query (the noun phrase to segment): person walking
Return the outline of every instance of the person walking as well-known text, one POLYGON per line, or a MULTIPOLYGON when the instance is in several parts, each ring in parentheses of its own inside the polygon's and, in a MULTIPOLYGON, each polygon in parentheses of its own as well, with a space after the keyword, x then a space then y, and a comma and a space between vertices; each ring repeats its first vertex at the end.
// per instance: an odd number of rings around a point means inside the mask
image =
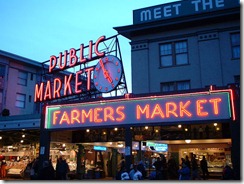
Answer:
POLYGON ((179 171, 178 169, 179 176, 179 180, 190 180, 190 175, 191 177, 190 173, 190 169, 186 164, 185 162, 182 163, 182 167, 179 171))
POLYGON ((66 160, 61 157, 59 157, 58 161, 57 159, 56 172, 56 179, 59 180, 66 180, 67 178, 67 174, 69 170, 69 167, 66 161, 66 160))
POLYGON ((203 180, 204 180, 208 179, 209 175, 208 170, 208 166, 207 161, 204 155, 201 161, 200 160, 200 165, 202 172, 203 176, 203 180))
POLYGON ((178 177, 177 168, 177 164, 174 158, 173 159, 172 155, 168 161, 168 178, 171 179, 177 179, 178 177))
POLYGON ((191 160, 192 172, 192 180, 199 179, 198 168, 198 164, 196 159, 196 155, 194 153, 191 160))
POLYGON ((134 170, 135 168, 135 173, 133 177, 133 180, 142 180, 143 179, 143 175, 142 174, 138 169, 138 165, 135 165, 134 170))
POLYGON ((1 167, 1 175, 2 179, 6 178, 6 170, 7 164, 5 160, 2 160, 1 167))
POLYGON ((42 180, 54 180, 55 178, 55 172, 53 167, 51 161, 44 161, 43 164, 43 166, 41 170, 40 171, 40 175, 39 179, 42 180))
POLYGON ((158 158, 157 156, 157 160, 154 162, 153 166, 154 165, 156 171, 156 175, 155 179, 157 180, 161 180, 163 178, 162 171, 162 163, 159 156, 158 158))

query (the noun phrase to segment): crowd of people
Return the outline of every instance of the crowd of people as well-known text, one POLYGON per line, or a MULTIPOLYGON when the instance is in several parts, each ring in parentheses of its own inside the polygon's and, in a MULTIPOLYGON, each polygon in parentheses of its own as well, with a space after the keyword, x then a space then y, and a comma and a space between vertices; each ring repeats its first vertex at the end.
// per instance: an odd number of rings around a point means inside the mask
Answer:
POLYGON ((40 164, 41 164, 39 159, 38 157, 35 159, 27 165, 26 170, 30 171, 29 172, 27 177, 28 177, 32 180, 64 180, 68 179, 68 177, 67 175, 69 171, 69 167, 65 159, 61 157, 60 156, 57 160, 56 168, 53 167, 51 160, 47 161, 44 161, 41 166, 40 164))
MULTIPOLYGON (((147 176, 146 168, 142 161, 137 164, 131 164, 130 171, 126 171, 124 159, 120 164, 120 168, 115 179, 120 180, 142 180, 146 179, 153 180, 205 180, 209 179, 208 164, 205 155, 200 162, 197 161, 195 153, 193 154, 190 161, 188 156, 181 158, 181 163, 178 165, 174 158, 171 156, 167 163, 167 161, 164 155, 159 156, 153 164, 154 170, 149 173, 149 176, 147 176)), ((221 179, 226 180, 230 180, 234 179, 233 169, 230 166, 226 165, 223 170, 222 177, 221 179)))
MULTIPOLYGON (((115 180, 143 180, 147 179, 152 180, 205 180, 209 179, 208 163, 204 155, 199 163, 197 160, 195 154, 191 155, 191 160, 187 155, 185 158, 181 158, 181 163, 178 165, 174 157, 171 156, 168 161, 166 159, 164 155, 160 155, 153 163, 154 170, 147 174, 145 164, 141 161, 137 163, 131 164, 129 172, 126 168, 125 160, 122 156, 122 158, 118 165, 118 170, 115 180)), ((69 166, 66 161, 63 157, 58 157, 56 165, 54 169, 53 165, 50 159, 41 163, 38 157, 35 159, 26 166, 25 173, 29 172, 28 173, 28 178, 32 180, 64 180, 68 179, 69 166)), ((226 180, 234 180, 234 173, 232 168, 228 165, 226 165, 223 170, 222 177, 221 179, 226 180)), ((5 160, 1 160, 0 176, 2 179, 6 178, 6 170, 7 164, 5 160)))

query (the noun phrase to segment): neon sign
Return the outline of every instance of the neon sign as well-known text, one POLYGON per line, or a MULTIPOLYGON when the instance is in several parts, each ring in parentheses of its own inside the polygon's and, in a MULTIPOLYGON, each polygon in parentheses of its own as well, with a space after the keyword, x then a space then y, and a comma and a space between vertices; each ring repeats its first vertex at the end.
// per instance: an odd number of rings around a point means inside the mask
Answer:
MULTIPOLYGON (((91 66, 80 70, 75 73, 76 74, 71 73, 67 75, 63 75, 64 78, 57 77, 52 80, 48 80, 35 85, 35 91, 34 102, 41 102, 49 100, 53 100, 59 98, 82 93, 84 91, 91 91, 91 83, 92 77, 91 75, 94 70, 95 66, 91 66), (82 79, 82 75, 87 75, 87 80, 85 83, 86 88, 85 89, 82 79)), ((72 67, 90 62, 97 59, 100 59, 105 56, 105 52, 99 52, 99 44, 105 40, 105 36, 100 36, 94 44, 91 40, 88 45, 89 46, 84 46, 84 44, 80 44, 79 55, 76 49, 72 48, 68 51, 60 52, 58 57, 54 56, 55 55, 50 56, 49 63, 48 73, 50 74, 65 70, 72 67), (84 54, 86 48, 88 53, 86 58, 84 54)))
POLYGON ((94 146, 93 149, 97 151, 106 151, 107 149, 107 147, 103 146, 94 146))
POLYGON ((133 98, 127 98, 86 103, 81 103, 62 105, 54 105, 46 106, 45 128, 50 129, 91 127, 96 126, 126 125, 127 124, 134 125, 138 124, 159 123, 163 124, 168 123, 192 121, 217 120, 225 120, 234 119, 234 114, 233 103, 232 90, 216 91, 195 93, 191 93, 172 95, 147 97, 133 98))

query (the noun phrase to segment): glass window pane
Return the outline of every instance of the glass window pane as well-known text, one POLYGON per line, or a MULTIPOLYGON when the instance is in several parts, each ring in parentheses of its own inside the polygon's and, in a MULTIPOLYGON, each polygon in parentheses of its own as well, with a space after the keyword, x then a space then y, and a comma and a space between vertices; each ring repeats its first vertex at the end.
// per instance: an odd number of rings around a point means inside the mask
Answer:
POLYGON ((18 76, 18 84, 26 86, 27 85, 27 81, 28 73, 26 72, 19 71, 18 76))
POLYGON ((5 66, 4 65, 0 65, 0 76, 5 76, 5 66))
POLYGON ((20 108, 24 108, 24 102, 18 101, 16 101, 15 104, 15 106, 20 108))
POLYGON ((240 47, 233 47, 232 50, 233 54, 233 58, 240 58, 240 47))
POLYGON ((188 64, 186 63, 188 63, 188 59, 187 54, 177 54, 176 57, 176 65, 188 64))
POLYGON ((162 56, 161 59, 161 66, 165 67, 170 66, 172 66, 173 65, 172 56, 162 56))
POLYGON ((27 79, 27 73, 25 72, 19 71, 19 78, 26 79, 27 79))
POLYGON ((17 94, 16 99, 16 100, 23 101, 25 100, 25 95, 17 94))
POLYGON ((22 85, 26 85, 26 80, 24 79, 20 79, 19 77, 18 82, 18 84, 22 85))
POLYGON ((168 55, 172 54, 172 45, 170 44, 164 44, 160 46, 160 54, 163 55, 168 55))
POLYGON ((190 83, 187 81, 183 81, 185 82, 178 82, 177 85, 177 90, 186 90, 190 89, 190 83))
POLYGON ((183 42, 177 42, 175 45, 175 52, 178 53, 182 53, 187 52, 187 45, 185 41, 183 42))
POLYGON ((16 96, 16 100, 15 105, 17 107, 24 108, 25 107, 25 103, 26 95, 21 94, 17 94, 16 96))
POLYGON ((240 45, 240 34, 238 33, 234 34, 231 35, 231 39, 232 45, 240 45))
POLYGON ((163 84, 162 84, 161 88, 162 92, 165 92, 174 91, 174 83, 165 83, 163 84))

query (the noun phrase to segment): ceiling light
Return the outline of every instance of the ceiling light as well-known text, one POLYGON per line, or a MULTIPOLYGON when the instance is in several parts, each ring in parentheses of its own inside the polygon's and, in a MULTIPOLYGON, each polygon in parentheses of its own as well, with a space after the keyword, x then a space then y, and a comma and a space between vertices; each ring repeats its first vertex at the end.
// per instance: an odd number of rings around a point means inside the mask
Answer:
POLYGON ((189 139, 185 140, 185 142, 189 144, 190 142, 191 144, 191 140, 189 139))
POLYGON ((179 123, 178 128, 181 128, 183 126, 180 124, 179 123))

